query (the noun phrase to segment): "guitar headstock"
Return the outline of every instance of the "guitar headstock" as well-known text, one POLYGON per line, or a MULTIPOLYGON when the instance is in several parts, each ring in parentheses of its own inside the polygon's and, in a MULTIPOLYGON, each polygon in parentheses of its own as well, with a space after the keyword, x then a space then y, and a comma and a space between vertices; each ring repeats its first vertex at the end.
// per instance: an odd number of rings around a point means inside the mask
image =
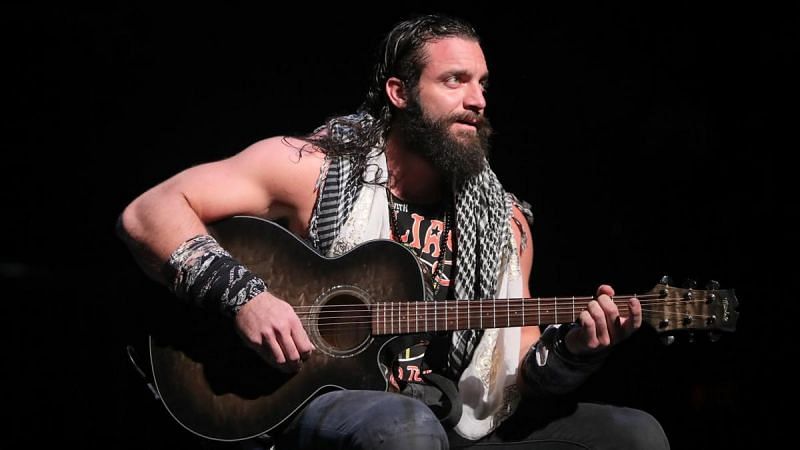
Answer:
POLYGON ((670 334, 679 331, 733 332, 736 327, 738 302, 733 289, 721 290, 717 282, 709 282, 705 290, 695 289, 692 283, 686 288, 671 287, 665 279, 649 292, 640 296, 643 314, 643 321, 649 323, 657 332, 670 334))

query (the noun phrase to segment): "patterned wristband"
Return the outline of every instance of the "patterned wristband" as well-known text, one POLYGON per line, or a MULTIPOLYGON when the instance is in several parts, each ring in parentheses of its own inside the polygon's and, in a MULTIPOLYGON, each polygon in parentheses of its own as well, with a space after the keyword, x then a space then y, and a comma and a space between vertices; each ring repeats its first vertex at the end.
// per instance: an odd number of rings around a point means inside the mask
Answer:
POLYGON ((186 241, 174 251, 167 264, 175 271, 172 290, 178 297, 210 310, 216 309, 231 317, 235 316, 242 307, 253 298, 267 290, 266 283, 234 259, 217 242, 211 235, 198 235, 186 241))

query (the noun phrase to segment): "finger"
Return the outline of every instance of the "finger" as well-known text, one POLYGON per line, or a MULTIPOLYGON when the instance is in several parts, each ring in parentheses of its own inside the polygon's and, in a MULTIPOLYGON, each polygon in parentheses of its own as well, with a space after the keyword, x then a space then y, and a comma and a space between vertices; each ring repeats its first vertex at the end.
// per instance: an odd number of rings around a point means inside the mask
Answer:
POLYGON ((293 369, 299 369, 300 355, 292 337, 291 330, 287 333, 281 333, 278 337, 278 341, 286 358, 285 363, 293 369))
POLYGON ((300 354, 302 359, 307 359, 315 348, 298 318, 298 320, 292 328, 291 334, 298 351, 300 354))
POLYGON ((604 311, 598 301, 594 300, 589 303, 587 309, 595 321, 596 337, 600 345, 605 346, 610 345, 610 336, 608 330, 608 325, 606 322, 606 316, 604 311))
POLYGON ((610 343, 616 342, 615 341, 618 329, 621 325, 618 308, 611 298, 605 294, 600 296, 597 300, 605 315, 605 324, 606 322, 610 343))
POLYGON ((596 326, 595 321, 591 314, 588 310, 583 310, 580 314, 579 318, 581 325, 581 331, 583 336, 581 336, 583 342, 579 342, 584 349, 582 350, 590 350, 595 348, 599 345, 596 334, 596 326))
POLYGON ((628 300, 629 311, 629 315, 626 319, 624 323, 624 328, 626 335, 629 335, 642 326, 643 316, 640 302, 637 298, 633 297, 628 300))
MULTIPOLYGON (((279 366, 285 364, 286 360, 285 356, 281 347, 275 338, 268 336, 264 336, 264 340, 263 342, 264 346, 268 351, 268 355, 267 361, 275 364, 279 366)), ((265 352, 261 351, 259 353, 263 354, 265 352)))
POLYGON ((612 297, 616 294, 615 293, 614 289, 609 285, 605 284, 599 286, 596 292, 596 298, 598 298, 602 295, 609 295, 607 296, 612 297))

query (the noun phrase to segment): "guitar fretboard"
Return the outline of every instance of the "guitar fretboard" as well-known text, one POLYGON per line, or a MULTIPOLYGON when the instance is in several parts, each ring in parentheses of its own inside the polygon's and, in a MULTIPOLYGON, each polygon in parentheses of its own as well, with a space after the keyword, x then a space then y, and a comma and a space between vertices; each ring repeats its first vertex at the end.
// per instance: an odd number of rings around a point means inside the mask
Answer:
POLYGON ((585 307, 586 303, 572 297, 559 299, 555 298, 545 299, 518 299, 460 300, 429 302, 380 302, 372 305, 372 330, 374 335, 417 333, 474 329, 499 328, 571 322, 575 321, 581 310, 585 307))

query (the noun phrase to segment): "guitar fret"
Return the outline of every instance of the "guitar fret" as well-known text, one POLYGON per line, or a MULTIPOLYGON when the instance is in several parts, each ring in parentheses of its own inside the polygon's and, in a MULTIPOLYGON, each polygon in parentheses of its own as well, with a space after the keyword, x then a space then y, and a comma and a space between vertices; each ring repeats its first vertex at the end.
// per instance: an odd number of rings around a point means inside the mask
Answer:
POLYGON ((424 309, 425 307, 425 322, 424 331, 428 332, 428 303, 426 303, 424 309))
POLYGON ((448 319, 447 312, 448 314, 447 307, 447 302, 444 302, 444 310, 445 314, 444 323, 444 328, 447 329, 448 319))
POLYGON ((493 313, 493 328, 497 328, 496 321, 497 314, 496 313, 496 299, 492 299, 493 313))
POLYGON ((434 331, 438 331, 438 309, 436 304, 435 303, 433 304, 434 308, 434 331))
POLYGON ((554 297, 553 305, 554 307, 553 318, 553 322, 556 323, 560 323, 559 319, 558 321, 557 312, 558 311, 557 304, 557 297, 554 297))
POLYGON ((522 312, 522 325, 524 326, 526 325, 525 318, 525 310, 526 304, 525 300, 527 299, 523 299, 521 300, 522 312))
POLYGON ((575 322, 575 296, 572 296, 572 322, 575 322))
POLYGON ((456 314, 455 323, 455 329, 459 329, 459 319, 458 306, 458 302, 459 301, 455 300, 455 310, 456 314))
POLYGON ((511 299, 507 298, 507 327, 510 327, 510 300, 511 299))
POLYGON ((415 306, 415 332, 419 333, 419 326, 418 321, 419 317, 418 312, 418 306, 419 302, 414 302, 415 306))
POLYGON ((397 307, 398 316, 397 333, 403 333, 404 331, 402 327, 402 318, 403 320, 402 313, 402 306, 403 302, 398 302, 397 307))
POLYGON ((538 322, 540 326, 542 324, 541 317, 541 298, 539 297, 538 296, 537 300, 538 318, 538 322))
POLYGON ((408 332, 410 332, 411 327, 410 326, 410 302, 406 302, 407 308, 407 318, 406 316, 407 322, 407 327, 405 331, 408 332))
POLYGON ((394 320, 393 322, 394 316, 394 302, 392 301, 390 305, 390 318, 391 334, 394 334, 394 320))

